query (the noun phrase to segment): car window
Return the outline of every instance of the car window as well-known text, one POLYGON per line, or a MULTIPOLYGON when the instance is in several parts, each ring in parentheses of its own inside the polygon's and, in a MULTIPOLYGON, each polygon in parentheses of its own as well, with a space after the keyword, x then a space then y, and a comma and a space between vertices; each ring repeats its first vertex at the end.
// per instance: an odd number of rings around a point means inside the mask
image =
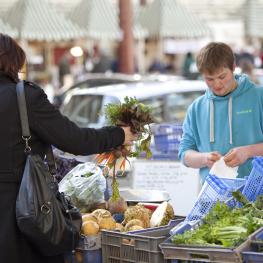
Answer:
POLYGON ((93 123, 97 123, 99 118, 99 114, 101 110, 102 100, 102 96, 96 95, 98 96, 86 95, 80 95, 78 96, 72 96, 71 100, 69 102, 63 109, 63 114, 67 116, 71 121, 75 122, 78 126, 83 127, 87 127, 88 124, 93 123))
POLYGON ((171 122, 183 122, 184 119, 186 114, 187 109, 192 102, 198 97, 204 93, 205 92, 199 91, 191 91, 193 92, 175 93, 169 94, 167 97, 166 105, 167 105, 166 109, 167 119, 171 122))
POLYGON ((164 103, 164 97, 157 97, 153 98, 141 100, 142 103, 152 108, 152 113, 156 122, 159 123, 164 122, 165 118, 164 109, 165 104, 164 103))

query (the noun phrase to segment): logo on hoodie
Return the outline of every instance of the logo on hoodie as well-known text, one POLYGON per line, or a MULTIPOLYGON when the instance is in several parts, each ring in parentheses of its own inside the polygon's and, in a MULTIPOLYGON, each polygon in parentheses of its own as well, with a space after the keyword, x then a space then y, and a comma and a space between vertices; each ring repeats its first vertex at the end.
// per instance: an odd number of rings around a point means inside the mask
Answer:
POLYGON ((235 113, 238 115, 243 114, 247 114, 252 113, 252 109, 248 109, 244 110, 238 111, 235 113))

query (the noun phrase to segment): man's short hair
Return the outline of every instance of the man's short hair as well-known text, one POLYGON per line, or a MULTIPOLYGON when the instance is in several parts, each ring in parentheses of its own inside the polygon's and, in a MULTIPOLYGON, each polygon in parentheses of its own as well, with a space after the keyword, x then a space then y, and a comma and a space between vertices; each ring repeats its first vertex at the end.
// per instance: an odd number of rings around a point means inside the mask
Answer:
POLYGON ((210 74, 212 74, 224 67, 228 68, 232 70, 235 63, 235 59, 234 54, 232 50, 227 44, 220 42, 211 42, 201 49, 197 57, 197 66, 200 73, 202 73, 206 72, 210 74))

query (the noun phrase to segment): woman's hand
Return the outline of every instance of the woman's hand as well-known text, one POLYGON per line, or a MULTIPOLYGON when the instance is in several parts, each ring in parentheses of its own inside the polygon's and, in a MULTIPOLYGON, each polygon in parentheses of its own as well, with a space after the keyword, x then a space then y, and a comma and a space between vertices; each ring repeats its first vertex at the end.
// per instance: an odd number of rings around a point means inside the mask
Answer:
POLYGON ((123 143, 123 145, 131 145, 134 143, 132 142, 138 139, 138 134, 132 133, 130 127, 121 127, 124 131, 125 135, 125 139, 123 143))
POLYGON ((248 150, 246 146, 240 146, 242 147, 237 147, 232 149, 224 156, 224 160, 226 164, 227 165, 231 167, 235 167, 240 165, 247 161, 248 157, 249 159, 248 150))

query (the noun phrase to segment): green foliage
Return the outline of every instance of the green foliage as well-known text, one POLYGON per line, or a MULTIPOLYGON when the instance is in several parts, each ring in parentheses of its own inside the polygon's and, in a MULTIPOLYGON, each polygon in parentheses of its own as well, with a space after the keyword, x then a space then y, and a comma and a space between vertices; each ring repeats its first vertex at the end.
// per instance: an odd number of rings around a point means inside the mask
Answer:
POLYGON ((128 156, 131 157, 135 157, 139 156, 141 152, 146 152, 146 157, 149 158, 151 157, 150 145, 151 139, 151 131, 148 124, 154 123, 154 119, 151 113, 152 109, 149 107, 141 103, 135 98, 125 97, 123 103, 115 104, 107 104, 105 107, 105 114, 107 119, 111 125, 124 126, 130 126, 132 132, 139 134, 139 139, 136 144, 135 152, 130 152, 128 156))
MULTIPOLYGON (((236 208, 232 209, 224 203, 217 202, 207 215, 204 217, 203 222, 196 230, 189 230, 180 235, 179 234, 172 237, 172 242, 176 244, 188 244, 208 246, 209 245, 217 245, 225 247, 236 247, 246 240, 249 235, 258 229, 263 226, 263 221, 262 216, 263 210, 258 209, 255 205, 261 206, 260 201, 251 204, 240 192, 235 192, 234 196, 245 205, 241 208, 236 208)), ((262 200, 262 197, 258 197, 258 200, 262 200)))

